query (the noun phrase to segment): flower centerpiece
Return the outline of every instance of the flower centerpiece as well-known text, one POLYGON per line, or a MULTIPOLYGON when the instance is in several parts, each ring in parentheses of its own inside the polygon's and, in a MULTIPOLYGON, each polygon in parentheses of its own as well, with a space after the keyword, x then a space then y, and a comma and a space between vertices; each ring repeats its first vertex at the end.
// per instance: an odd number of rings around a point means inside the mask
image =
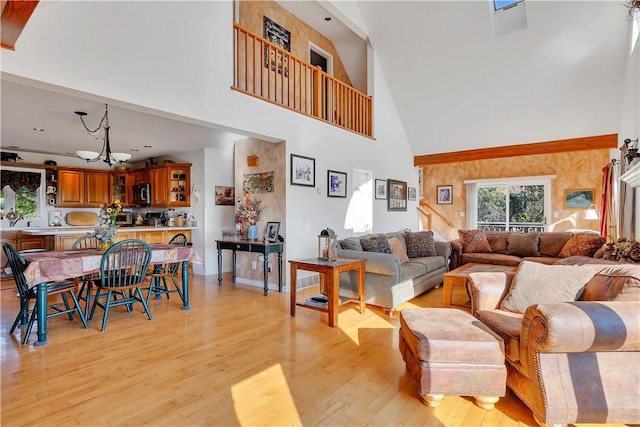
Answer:
POLYGON ((88 233, 89 237, 94 237, 99 241, 100 249, 106 249, 112 245, 112 240, 116 235, 117 232, 116 227, 116 217, 121 211, 123 207, 119 199, 115 199, 113 202, 109 203, 106 202, 100 205, 99 223, 97 228, 92 232, 88 233))
POLYGON ((237 217, 244 224, 248 224, 249 228, 246 236, 250 239, 257 239, 257 228, 256 224, 259 220, 261 213, 265 208, 259 198, 254 198, 251 193, 245 192, 242 199, 238 204, 237 217))
POLYGON ((604 259, 618 261, 626 263, 640 263, 640 242, 621 237, 615 242, 607 243, 603 256, 604 259))

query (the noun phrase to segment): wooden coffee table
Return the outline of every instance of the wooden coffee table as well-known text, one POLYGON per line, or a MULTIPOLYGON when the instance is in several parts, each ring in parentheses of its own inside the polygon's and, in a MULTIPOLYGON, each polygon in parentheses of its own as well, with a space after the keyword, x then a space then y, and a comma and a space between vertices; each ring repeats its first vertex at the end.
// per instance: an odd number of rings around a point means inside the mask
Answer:
POLYGON ((470 306, 467 304, 462 305, 458 304, 452 304, 452 295, 454 286, 464 286, 467 277, 470 273, 481 272, 513 272, 517 270, 517 267, 513 266, 506 266, 485 264, 469 263, 461 266, 443 275, 444 293, 444 297, 443 306, 446 308, 458 308, 470 311, 470 306))

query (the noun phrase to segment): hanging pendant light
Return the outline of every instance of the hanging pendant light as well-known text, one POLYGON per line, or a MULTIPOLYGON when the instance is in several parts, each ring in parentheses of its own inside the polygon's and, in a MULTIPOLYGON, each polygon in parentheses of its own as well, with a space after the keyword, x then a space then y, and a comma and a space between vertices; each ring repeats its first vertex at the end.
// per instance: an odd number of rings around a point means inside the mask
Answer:
POLYGON ((110 128, 108 114, 108 104, 105 104, 105 112, 98 126, 95 130, 90 130, 85 123, 84 118, 87 114, 86 112, 78 111, 74 112, 79 116, 84 127, 89 134, 95 136, 100 129, 100 128, 104 128, 103 146, 101 152, 99 152, 80 150, 76 151, 76 156, 88 162, 94 162, 100 160, 102 160, 110 166, 115 163, 123 163, 127 161, 131 158, 131 154, 126 153, 112 152, 110 147, 109 132, 110 128))

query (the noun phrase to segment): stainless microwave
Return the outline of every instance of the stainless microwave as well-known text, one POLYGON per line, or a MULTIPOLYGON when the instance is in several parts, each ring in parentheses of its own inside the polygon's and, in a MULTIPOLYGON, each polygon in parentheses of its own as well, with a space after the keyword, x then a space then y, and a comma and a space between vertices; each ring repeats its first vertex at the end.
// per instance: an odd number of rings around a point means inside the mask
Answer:
POLYGON ((132 201, 134 205, 141 206, 151 206, 151 187, 150 183, 144 183, 142 184, 137 184, 132 187, 132 201))
POLYGON ((133 213, 129 211, 121 211, 116 217, 116 225, 133 225, 133 213))

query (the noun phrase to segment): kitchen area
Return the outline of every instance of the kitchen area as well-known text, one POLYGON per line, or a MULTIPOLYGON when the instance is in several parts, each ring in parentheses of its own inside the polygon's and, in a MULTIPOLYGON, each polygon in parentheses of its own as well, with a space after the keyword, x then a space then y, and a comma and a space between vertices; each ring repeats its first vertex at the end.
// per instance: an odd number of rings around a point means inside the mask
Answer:
MULTIPOLYGON (((101 205, 119 200, 123 207, 115 218, 117 232, 113 242, 128 239, 140 239, 147 243, 166 243, 177 234, 184 233, 191 242, 191 231, 197 229, 197 221, 190 209, 191 199, 190 164, 166 160, 162 163, 150 165, 136 169, 117 167, 111 170, 59 166, 50 161, 43 164, 31 164, 13 161, 1 161, 3 190, 0 209, 1 243, 9 243, 20 251, 41 249, 58 250, 70 249, 76 240, 95 230, 98 224, 101 205), (30 204, 25 203, 18 192, 30 190, 33 199, 30 204), (34 215, 34 203, 38 215, 34 215)), ((3 251, 0 266, 6 266, 5 255, 3 251)))

